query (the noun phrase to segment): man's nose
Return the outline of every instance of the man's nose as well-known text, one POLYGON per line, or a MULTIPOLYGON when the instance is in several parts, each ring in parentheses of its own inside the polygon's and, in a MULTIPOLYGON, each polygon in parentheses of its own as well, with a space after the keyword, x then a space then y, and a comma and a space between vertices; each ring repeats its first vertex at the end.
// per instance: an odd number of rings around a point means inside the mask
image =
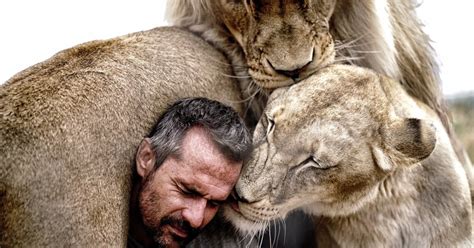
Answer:
POLYGON ((189 204, 183 211, 182 214, 185 220, 187 220, 193 228, 198 228, 202 227, 204 221, 206 208, 207 204, 207 200, 203 198, 199 198, 201 199, 193 199, 189 204))

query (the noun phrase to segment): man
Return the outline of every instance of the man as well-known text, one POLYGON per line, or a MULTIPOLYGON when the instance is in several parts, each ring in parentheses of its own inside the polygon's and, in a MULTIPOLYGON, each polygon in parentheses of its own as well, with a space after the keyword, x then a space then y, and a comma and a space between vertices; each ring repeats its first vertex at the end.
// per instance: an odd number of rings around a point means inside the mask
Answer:
POLYGON ((130 225, 128 247, 176 247, 183 246, 196 236, 210 221, 216 213, 220 204, 226 200, 238 179, 243 162, 251 152, 251 138, 243 122, 234 110, 218 102, 202 98, 188 98, 175 103, 166 111, 156 125, 150 137, 143 140, 138 149, 136 156, 135 171, 130 202, 130 225))

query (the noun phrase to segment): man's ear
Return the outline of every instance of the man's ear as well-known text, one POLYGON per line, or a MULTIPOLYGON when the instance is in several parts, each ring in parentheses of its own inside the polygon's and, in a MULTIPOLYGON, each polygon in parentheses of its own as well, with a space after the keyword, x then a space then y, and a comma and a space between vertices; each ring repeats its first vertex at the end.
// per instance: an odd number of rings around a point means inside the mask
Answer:
POLYGON ((395 152, 403 156, 398 156, 394 154, 400 160, 396 162, 402 162, 408 159, 407 163, 411 164, 419 162, 429 156, 434 150, 436 143, 436 132, 435 127, 426 121, 414 118, 406 118, 402 119, 398 119, 390 123, 382 132, 383 137, 386 147, 393 151, 394 150, 398 152, 395 152))
POLYGON ((142 178, 144 178, 152 171, 156 161, 155 153, 152 147, 150 138, 146 138, 144 139, 143 139, 139 146, 136 156, 136 168, 138 175, 142 178))

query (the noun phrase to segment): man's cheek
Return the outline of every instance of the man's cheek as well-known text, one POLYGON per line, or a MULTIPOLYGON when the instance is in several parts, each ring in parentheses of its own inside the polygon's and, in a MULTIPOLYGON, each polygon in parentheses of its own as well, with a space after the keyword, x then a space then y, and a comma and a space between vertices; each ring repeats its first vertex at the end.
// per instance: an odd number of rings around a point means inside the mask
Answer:
POLYGON ((161 217, 158 201, 158 197, 154 194, 151 192, 144 192, 144 193, 140 199, 140 211, 142 215, 143 221, 145 225, 146 226, 151 229, 155 229, 159 227, 162 216, 161 217))

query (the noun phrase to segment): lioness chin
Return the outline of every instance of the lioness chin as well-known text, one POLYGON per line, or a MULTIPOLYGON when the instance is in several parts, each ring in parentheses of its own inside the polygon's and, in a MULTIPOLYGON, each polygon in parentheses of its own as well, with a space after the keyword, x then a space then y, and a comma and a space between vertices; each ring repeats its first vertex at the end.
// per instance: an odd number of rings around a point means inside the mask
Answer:
POLYGON ((345 247, 396 247, 400 246, 421 247, 451 247, 471 244, 471 220, 472 210, 469 187, 465 171, 454 153, 447 134, 439 118, 430 108, 409 96, 398 83, 369 70, 350 66, 331 66, 298 84, 277 90, 271 95, 263 116, 257 126, 254 135, 256 146, 252 160, 246 164, 236 187, 240 200, 235 212, 230 206, 225 209, 226 216, 241 230, 254 233, 269 221, 282 218, 290 211, 300 208, 318 218, 316 238, 320 247, 340 246, 345 247))

